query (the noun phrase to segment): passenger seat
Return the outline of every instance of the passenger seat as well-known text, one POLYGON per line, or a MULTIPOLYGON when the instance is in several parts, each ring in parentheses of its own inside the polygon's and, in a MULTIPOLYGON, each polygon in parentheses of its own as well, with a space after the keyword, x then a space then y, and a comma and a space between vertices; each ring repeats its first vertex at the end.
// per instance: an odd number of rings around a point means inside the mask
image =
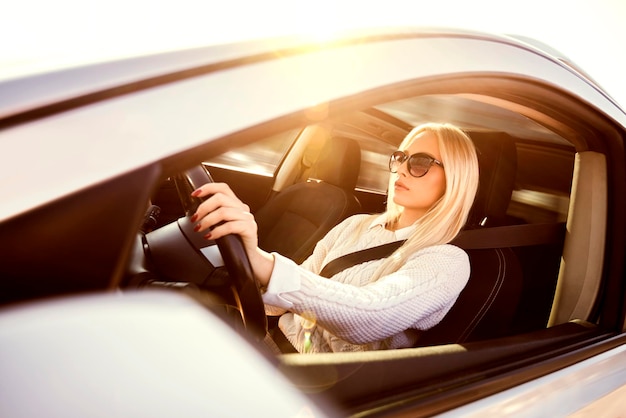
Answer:
POLYGON ((360 212, 361 206, 354 193, 361 165, 361 150, 357 142, 351 139, 342 137, 329 138, 323 147, 317 160, 312 167, 307 181, 294 184, 281 191, 255 213, 255 218, 258 225, 259 247, 267 251, 275 251, 299 263, 305 260, 312 252, 317 242, 334 226, 349 216, 360 212))

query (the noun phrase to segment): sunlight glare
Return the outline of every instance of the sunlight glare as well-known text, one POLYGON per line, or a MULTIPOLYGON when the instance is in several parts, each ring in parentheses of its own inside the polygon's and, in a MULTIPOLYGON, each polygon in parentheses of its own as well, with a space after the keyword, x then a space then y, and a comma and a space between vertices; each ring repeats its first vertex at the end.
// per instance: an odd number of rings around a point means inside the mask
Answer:
POLYGON ((24 64, 36 64, 41 61, 63 64, 79 63, 223 43, 288 35, 298 35, 320 44, 330 42, 339 34, 357 29, 395 27, 447 27, 530 36, 560 50, 618 96, 626 97, 622 74, 626 64, 625 55, 619 53, 626 29, 622 22, 626 14, 626 4, 621 0, 598 0, 594 2, 559 0, 548 2, 541 0, 528 0, 512 9, 508 3, 496 0, 419 2, 414 0, 387 0, 383 3, 352 0, 318 0, 314 2, 299 0, 267 0, 262 2, 239 0, 218 3, 204 0, 179 0, 175 2, 136 0, 110 0, 106 2, 91 0, 59 0, 52 2, 41 0, 21 0, 8 3, 0 17, 0 36, 9 42, 0 43, 0 76, 14 66, 17 74, 24 64))

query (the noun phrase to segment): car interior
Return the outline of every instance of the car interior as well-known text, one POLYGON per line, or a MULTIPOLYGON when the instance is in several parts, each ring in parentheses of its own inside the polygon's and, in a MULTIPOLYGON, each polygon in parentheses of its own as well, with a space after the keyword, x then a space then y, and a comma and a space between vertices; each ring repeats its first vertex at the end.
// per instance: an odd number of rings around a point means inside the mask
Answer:
MULTIPOLYGON (((72 293, 157 286, 170 282, 187 283, 190 293, 215 293, 219 307, 238 305, 230 293, 229 273, 207 261, 207 255, 189 244, 181 219, 193 209, 193 202, 186 201, 191 189, 175 174, 200 163, 215 181, 224 181, 249 205, 259 224, 260 246, 302 261, 309 255, 318 239, 343 219, 355 213, 384 212, 388 174, 387 159, 412 127, 427 121, 452 122, 466 130, 479 152, 480 186, 467 226, 453 243, 468 251, 472 268, 470 280, 454 307, 439 325, 423 333, 416 347, 392 351, 306 355, 282 354, 269 359, 301 389, 313 397, 329 398, 349 413, 381 414, 380 405, 400 411, 407 396, 424 403, 426 412, 439 412, 438 392, 459 390, 466 381, 484 381, 492 392, 511 383, 503 381, 507 370, 519 369, 611 333, 617 326, 611 313, 619 308, 605 296, 618 288, 606 259, 617 255, 605 249, 607 241, 620 248, 622 238, 608 229, 608 219, 615 220, 614 211, 623 206, 623 184, 611 182, 623 168, 610 161, 619 151, 619 134, 603 117, 555 91, 525 81, 477 80, 471 87, 454 79, 412 87, 400 97, 385 91, 353 99, 350 105, 330 103, 326 119, 312 120, 305 115, 289 115, 272 126, 238 132, 155 165, 148 166, 34 210, 0 226, 0 242, 7 261, 1 267, 3 304, 72 293), (496 93, 504 85, 508 94, 496 93)), ((531 372, 515 375, 519 382, 534 377, 531 372)), ((456 401, 465 402, 479 395, 465 393, 456 401)))
MULTIPOLYGON (((349 411, 362 411, 365 403, 374 408, 378 399, 398 390, 430 395, 441 389, 441 375, 454 374, 461 368, 480 374, 479 364, 501 365, 512 354, 524 349, 529 357, 537 358, 572 343, 603 332, 596 317, 602 277, 607 205, 606 161, 598 143, 581 139, 565 128, 561 134, 517 112, 517 107, 494 105, 492 98, 475 95, 427 95, 389 103, 342 117, 337 123, 308 126, 298 134, 307 141, 356 139, 360 144, 362 156, 361 176, 365 176, 363 165, 373 162, 371 141, 379 143, 377 150, 393 150, 412 126, 431 120, 451 121, 466 129, 478 150, 480 170, 480 186, 467 226, 454 242, 469 253, 472 269, 470 280, 452 309, 440 324, 423 333, 416 348, 375 354, 357 353, 322 354, 314 357, 284 354, 279 365, 300 387, 316 396, 329 396, 349 411), (419 370, 419 378, 405 370, 419 370), (439 360, 430 365, 434 355, 439 360)), ((378 213, 385 209, 385 185, 362 187, 358 182, 354 191, 362 213, 378 213)), ((280 179, 288 178, 297 184, 324 181, 310 176, 279 171, 267 204, 294 185, 280 179)), ((224 166, 208 161, 207 166, 215 178, 233 185, 240 184, 224 166)), ((386 154, 376 158, 378 170, 374 175, 386 179, 386 154)), ((286 165, 295 158, 311 161, 300 143, 302 153, 290 152, 282 163, 286 165)), ((306 172, 307 164, 290 162, 296 173, 306 172)), ((293 220, 311 228, 310 220, 293 220)), ((326 163, 321 159, 309 165, 326 163)))
MULTIPOLYGON (((560 261, 565 239, 565 222, 574 166, 575 150, 562 139, 553 137, 550 142, 534 137, 516 137, 507 132, 467 129, 479 154, 480 187, 464 233, 454 242, 469 252, 472 266, 472 279, 453 309, 439 326, 425 333, 421 340, 425 344, 455 343, 506 336, 546 327, 555 292, 560 261), (538 177, 534 170, 543 172, 538 177)), ((285 159, 299 158, 300 164, 289 164, 290 172, 280 169, 268 200, 254 212, 259 226, 260 246, 268 251, 276 251, 300 262, 312 252, 315 243, 333 226, 353 213, 379 213, 385 209, 386 154, 375 150, 355 131, 364 127, 374 130, 366 135, 381 143, 377 149, 392 152, 412 125, 384 113, 385 128, 381 124, 382 111, 361 114, 333 127, 307 126, 297 138, 301 153, 291 150, 285 159), (357 187, 357 177, 361 164, 359 138, 368 152, 379 152, 375 172, 383 181, 378 183, 378 191, 357 187), (387 141, 380 140, 380 134, 389 124, 394 126, 393 135, 382 135, 387 141), (325 142, 318 150, 318 158, 312 162, 313 155, 319 142, 325 142), (290 178, 291 185, 282 178, 290 178)), ((230 179, 231 171, 208 162, 207 166, 214 177, 235 187, 243 182, 230 179)), ((418 98, 432 108, 434 98, 418 98)), ((483 106, 482 113, 495 112, 483 106)), ((460 101, 467 108, 466 98, 460 101)))

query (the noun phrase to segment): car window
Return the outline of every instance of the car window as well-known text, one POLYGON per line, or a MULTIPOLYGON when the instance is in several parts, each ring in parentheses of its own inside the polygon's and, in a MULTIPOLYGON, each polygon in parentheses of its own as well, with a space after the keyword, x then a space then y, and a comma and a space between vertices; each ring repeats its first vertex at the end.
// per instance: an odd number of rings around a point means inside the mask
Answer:
POLYGON ((508 211, 509 215, 522 219, 527 223, 565 222, 568 213, 574 166, 575 153, 574 149, 551 145, 519 141, 516 146, 518 160, 517 164, 516 187, 512 194, 511 201, 508 211))
MULTIPOLYGON (((214 166, 266 176, 273 176, 284 157, 300 133, 302 129, 293 129, 256 141, 252 143, 229 151, 209 159, 205 162, 214 166)), ((357 184, 357 189, 365 191, 384 194, 387 190, 389 176, 388 169, 388 159, 390 154, 396 150, 396 146, 377 140, 359 138, 362 159, 360 172, 357 184)))
POLYGON ((389 179, 388 162, 390 154, 398 148, 383 141, 365 140, 360 141, 361 151, 361 167, 359 177, 357 183, 357 189, 370 192, 385 194, 387 190, 389 179))
POLYGON ((205 162, 214 166, 256 174, 270 177, 274 175, 283 158, 301 131, 301 129, 293 129, 256 141, 252 143, 226 152, 213 158, 209 159, 205 162))

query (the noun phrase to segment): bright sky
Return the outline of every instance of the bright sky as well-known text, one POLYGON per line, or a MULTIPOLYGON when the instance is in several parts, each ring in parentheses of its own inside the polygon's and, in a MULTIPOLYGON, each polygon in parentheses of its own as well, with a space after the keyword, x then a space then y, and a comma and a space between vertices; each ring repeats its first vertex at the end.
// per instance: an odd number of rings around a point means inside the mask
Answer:
POLYGON ((268 36, 286 33, 327 33, 337 29, 393 26, 439 26, 483 30, 488 32, 517 34, 533 37, 563 52, 600 83, 622 106, 626 108, 626 0, 522 0, 517 2, 497 0, 272 0, 179 0, 171 1, 149 0, 14 0, 0 8, 0 69, 15 66, 38 55, 56 56, 61 55, 88 58, 97 54, 111 55, 126 54, 147 48, 152 51, 184 46, 195 46, 225 40, 237 40, 253 35, 268 36))

